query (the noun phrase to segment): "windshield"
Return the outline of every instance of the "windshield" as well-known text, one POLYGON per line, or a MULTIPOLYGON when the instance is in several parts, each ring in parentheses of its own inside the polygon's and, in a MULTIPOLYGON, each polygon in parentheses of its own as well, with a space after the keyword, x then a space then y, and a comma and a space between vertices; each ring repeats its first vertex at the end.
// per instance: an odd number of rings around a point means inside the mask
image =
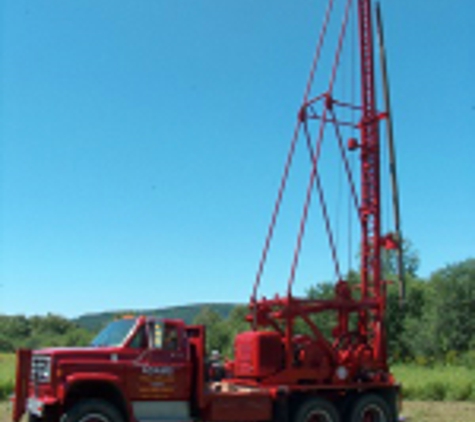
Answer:
POLYGON ((122 344, 132 328, 135 324, 137 320, 135 317, 130 319, 124 319, 115 321, 106 326, 95 338, 91 343, 91 346, 100 347, 114 346, 118 346, 122 344))

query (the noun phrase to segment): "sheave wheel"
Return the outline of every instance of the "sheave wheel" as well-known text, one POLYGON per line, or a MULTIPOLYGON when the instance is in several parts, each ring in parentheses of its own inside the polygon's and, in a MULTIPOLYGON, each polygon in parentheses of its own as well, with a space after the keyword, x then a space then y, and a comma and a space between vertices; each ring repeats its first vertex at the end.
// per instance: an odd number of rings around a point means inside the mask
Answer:
POLYGON ((338 413, 336 409, 333 404, 326 400, 321 398, 315 398, 307 401, 302 404, 298 410, 295 418, 293 422, 340 422, 340 418, 338 413))
POLYGON ((75 405, 71 410, 66 413, 64 418, 61 419, 62 422, 125 422, 122 416, 113 405, 101 400, 90 399, 92 400, 88 400, 82 401, 75 405))
POLYGON ((371 394, 364 395, 355 402, 351 410, 350 422, 395 422, 395 416, 387 402, 378 395, 369 393, 371 394))

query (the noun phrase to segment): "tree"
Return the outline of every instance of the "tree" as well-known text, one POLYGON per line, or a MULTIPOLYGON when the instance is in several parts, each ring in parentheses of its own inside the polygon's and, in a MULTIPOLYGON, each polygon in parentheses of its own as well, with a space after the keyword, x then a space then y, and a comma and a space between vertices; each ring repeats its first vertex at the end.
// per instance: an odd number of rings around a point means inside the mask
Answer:
POLYGON ((429 312, 431 323, 431 328, 437 348, 437 354, 442 355, 450 351, 465 352, 472 348, 475 335, 475 259, 468 259, 459 263, 450 265, 432 274, 429 280, 430 288, 430 307, 429 312))
POLYGON ((223 319, 221 316, 209 306, 204 306, 196 316, 193 321, 193 324, 198 325, 203 325, 207 327, 211 327, 223 319))
MULTIPOLYGON (((311 316, 311 319, 326 338, 330 338, 331 334, 337 323, 336 317, 334 312, 327 311, 311 316)), ((306 298, 313 300, 324 300, 334 298, 334 285, 329 282, 324 282, 310 287, 306 292, 306 298)), ((305 322, 297 320, 295 327, 295 333, 311 335, 311 330, 305 322)))
POLYGON ((403 308, 400 304, 399 277, 397 264, 398 260, 397 250, 382 250, 382 278, 386 282, 387 302, 385 321, 388 344, 388 350, 391 357, 396 360, 415 356, 430 343, 424 335, 420 335, 417 340, 413 339, 414 330, 422 320, 427 299, 427 284, 417 276, 420 262, 419 255, 412 242, 408 238, 404 238, 402 243, 404 280, 406 287, 406 295, 403 308), (421 340, 420 345, 417 341, 421 340))
POLYGON ((14 345, 13 344, 10 339, 8 339, 5 335, 1 334, 0 335, 0 352, 6 353, 10 353, 14 351, 15 349, 14 345))
POLYGON ((193 324, 200 325, 204 325, 206 328, 206 345, 207 351, 216 350, 222 351, 228 347, 230 340, 222 317, 209 306, 204 306, 194 319, 193 324))
POLYGON ((0 316, 0 351, 8 352, 20 348, 27 348, 34 349, 44 347, 69 346, 83 346, 88 344, 92 335, 89 331, 79 327, 74 323, 60 316, 49 314, 45 317, 35 316, 28 318, 22 315, 16 316, 0 316))
POLYGON ((223 354, 229 357, 234 357, 234 340, 237 334, 246 331, 250 329, 250 325, 246 318, 249 312, 248 306, 238 305, 231 311, 228 317, 225 321, 225 329, 228 334, 228 341, 226 347, 222 349, 223 354))
MULTIPOLYGON (((415 248, 411 240, 405 237, 402 241, 402 249, 404 272, 405 275, 411 278, 416 278, 420 263, 419 253, 415 248)), ((387 280, 396 280, 398 276, 398 254, 396 249, 387 249, 389 250, 382 249, 382 276, 387 280)))
POLYGON ((390 355, 395 360, 410 358, 421 355, 426 355, 431 347, 432 342, 428 337, 428 332, 421 327, 428 325, 425 323, 427 303, 428 286, 426 281, 406 275, 406 298, 403 306, 401 309, 399 298, 399 290, 397 284, 390 284, 388 287, 386 319, 386 326, 388 342, 388 348, 390 355))

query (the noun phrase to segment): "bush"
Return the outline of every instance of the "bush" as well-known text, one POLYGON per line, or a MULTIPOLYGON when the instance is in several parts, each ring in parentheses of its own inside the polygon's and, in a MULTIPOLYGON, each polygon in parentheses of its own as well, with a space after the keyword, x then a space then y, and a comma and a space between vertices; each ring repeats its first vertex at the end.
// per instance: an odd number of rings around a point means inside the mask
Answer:
POLYGON ((454 384, 450 385, 447 391, 446 399, 453 401, 466 401, 471 399, 473 387, 472 383, 464 381, 458 384, 454 384))
POLYGON ((414 360, 414 363, 418 366, 425 367, 429 365, 429 359, 425 356, 416 356, 414 360))
POLYGON ((419 399, 422 395, 421 390, 423 389, 418 386, 413 384, 403 383, 402 386, 402 393, 404 400, 415 400, 419 399))
POLYGON ((0 400, 5 400, 13 393, 14 389, 14 385, 13 381, 8 380, 10 381, 3 381, 0 385, 0 400))
POLYGON ((446 365, 454 365, 458 364, 459 360, 459 355, 458 357, 457 351, 453 350, 448 351, 445 356, 445 361, 446 365))
POLYGON ((422 389, 420 398, 424 400, 442 401, 446 398, 447 394, 447 384, 440 381, 433 381, 426 384, 422 389))
POLYGON ((0 336, 0 352, 3 353, 10 353, 14 352, 15 349, 13 343, 3 335, 1 333, 0 336))
POLYGON ((460 364, 470 370, 475 370, 475 350, 471 350, 459 356, 459 360, 460 364))

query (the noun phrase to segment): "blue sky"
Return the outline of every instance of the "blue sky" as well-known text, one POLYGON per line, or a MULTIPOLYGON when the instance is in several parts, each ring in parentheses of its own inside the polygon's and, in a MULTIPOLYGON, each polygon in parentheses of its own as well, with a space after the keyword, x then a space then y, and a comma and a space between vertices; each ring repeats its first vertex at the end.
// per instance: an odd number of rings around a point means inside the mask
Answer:
MULTIPOLYGON (((323 15, 325 1, 206 0, 184 1, 156 0, 51 1, 2 0, 1 19, 1 188, 0 313, 44 314, 50 312, 73 316, 96 311, 135 308, 149 308, 208 301, 246 302, 249 297, 323 15)), ((428 2, 424 0, 398 1, 382 0, 384 15, 401 191, 403 228, 421 257, 420 275, 425 276, 444 265, 475 255, 475 231, 473 220, 475 205, 475 36, 471 19, 475 14, 475 4, 470 0, 428 2)), ((308 157, 298 152, 263 282, 263 294, 284 293, 309 171, 308 157)), ((328 249, 319 228, 307 235, 295 292, 301 293, 313 283, 333 278, 328 249)), ((338 203, 332 215, 340 239, 349 239, 348 219, 341 205, 347 201, 336 176, 327 178, 330 203, 338 203)), ((346 63, 338 93, 351 91, 351 48, 345 48, 346 63)), ((339 246, 342 256, 356 254, 356 233, 352 233, 350 245, 339 246)), ((320 211, 313 206, 309 226, 321 227, 320 211)), ((386 195, 383 222, 390 222, 386 195)))

